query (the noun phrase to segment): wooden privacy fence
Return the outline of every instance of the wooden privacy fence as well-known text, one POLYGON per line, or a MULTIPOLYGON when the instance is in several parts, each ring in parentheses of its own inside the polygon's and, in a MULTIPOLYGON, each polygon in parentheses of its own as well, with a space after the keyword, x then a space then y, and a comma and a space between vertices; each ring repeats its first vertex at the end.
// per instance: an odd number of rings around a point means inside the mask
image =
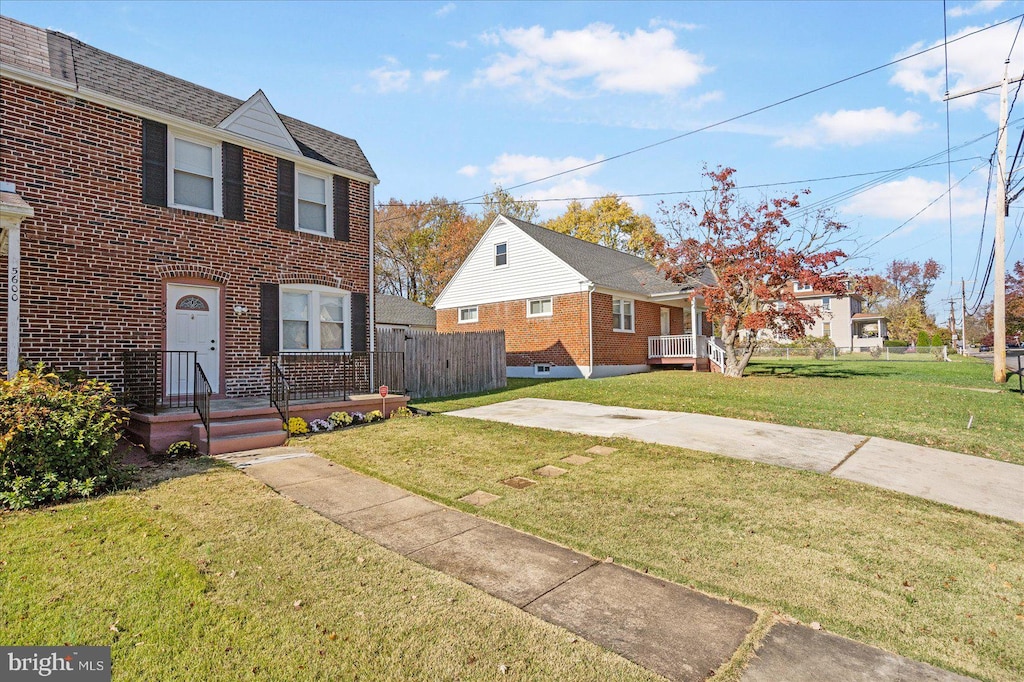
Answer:
POLYGON ((383 329, 377 331, 377 351, 403 353, 406 388, 409 395, 416 398, 439 397, 490 390, 506 386, 506 366, 505 337, 503 331, 466 333, 440 333, 429 331, 410 331, 383 329))

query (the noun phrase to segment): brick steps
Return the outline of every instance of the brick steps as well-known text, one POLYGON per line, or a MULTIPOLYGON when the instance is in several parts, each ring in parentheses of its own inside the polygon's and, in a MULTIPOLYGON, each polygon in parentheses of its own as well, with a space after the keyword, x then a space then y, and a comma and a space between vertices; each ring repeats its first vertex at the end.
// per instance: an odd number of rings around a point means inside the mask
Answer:
POLYGON ((240 418, 216 419, 211 422, 210 429, 212 436, 212 444, 208 445, 204 427, 200 424, 192 425, 191 441, 197 445, 203 454, 215 455, 283 445, 287 439, 287 433, 282 427, 280 418, 256 417, 254 418, 240 418))

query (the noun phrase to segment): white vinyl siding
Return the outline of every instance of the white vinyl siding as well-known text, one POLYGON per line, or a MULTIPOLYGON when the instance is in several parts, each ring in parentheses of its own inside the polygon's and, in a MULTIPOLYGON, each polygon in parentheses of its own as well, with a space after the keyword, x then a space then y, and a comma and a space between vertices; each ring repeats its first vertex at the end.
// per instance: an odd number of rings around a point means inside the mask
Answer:
POLYGON ((534 299, 527 301, 527 317, 548 317, 552 316, 553 308, 553 301, 550 297, 548 298, 534 299))
POLYGON ((487 231, 435 304, 436 309, 450 309, 506 301, 525 300, 586 291, 586 278, 552 254, 516 227, 498 217, 487 231), (511 256, 506 267, 496 272, 495 263, 495 246, 500 243, 507 244, 507 254, 511 256))
POLYGON ((296 184, 296 226, 298 230, 324 235, 330 234, 329 228, 331 220, 331 199, 330 182, 328 178, 297 171, 296 184))
POLYGON ((220 144, 192 138, 184 138, 169 131, 168 158, 168 204, 173 207, 219 215, 221 214, 221 163, 220 144))
POLYGON ((633 308, 634 302, 629 299, 613 299, 612 304, 613 331, 628 332, 634 332, 634 313, 633 308))
POLYGON ((478 308, 474 306, 474 307, 459 308, 459 314, 458 321, 460 324, 469 323, 474 323, 478 322, 478 308))

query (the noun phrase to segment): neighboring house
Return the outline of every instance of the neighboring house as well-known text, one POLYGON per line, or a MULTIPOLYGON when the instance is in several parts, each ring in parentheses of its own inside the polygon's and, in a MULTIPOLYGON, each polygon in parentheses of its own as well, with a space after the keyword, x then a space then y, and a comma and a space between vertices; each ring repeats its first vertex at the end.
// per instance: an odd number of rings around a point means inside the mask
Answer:
POLYGON ((498 216, 435 302, 438 332, 505 330, 508 377, 600 377, 646 371, 659 364, 680 364, 707 370, 709 324, 703 322, 702 300, 692 295, 697 282, 687 286, 668 281, 654 266, 640 258, 502 215, 498 216))
POLYGON ((436 330, 436 312, 431 308, 399 296, 377 293, 375 297, 375 322, 377 330, 432 331, 436 330))
MULTIPOLYGON (((40 361, 58 370, 76 369, 111 382, 145 407, 188 405, 207 384, 212 400, 250 397, 267 412, 272 377, 302 374, 277 387, 278 405, 312 392, 329 372, 302 367, 316 351, 318 362, 357 364, 352 355, 372 350, 372 204, 377 177, 356 141, 276 112, 261 90, 245 102, 106 53, 63 34, 0 17, 0 75, 3 98, 0 162, 4 251, 0 265, 9 275, 0 307, 2 346, 8 372, 40 361)), ((188 435, 194 415, 147 417, 142 409, 132 416, 137 431, 156 450, 172 435, 188 435)), ((373 389, 363 368, 363 386, 344 386, 344 395, 373 389)), ((280 438, 280 417, 276 417, 275 437, 280 438)))
MULTIPOLYGON (((859 351, 868 351, 872 348, 881 347, 887 335, 887 318, 881 315, 863 312, 864 298, 854 292, 840 298, 828 292, 815 291, 812 286, 804 285, 794 282, 792 285, 796 298, 807 307, 820 309, 822 315, 811 325, 806 328, 806 336, 831 338, 837 349, 850 352, 859 351)), ((778 339, 785 342, 789 339, 778 339)))

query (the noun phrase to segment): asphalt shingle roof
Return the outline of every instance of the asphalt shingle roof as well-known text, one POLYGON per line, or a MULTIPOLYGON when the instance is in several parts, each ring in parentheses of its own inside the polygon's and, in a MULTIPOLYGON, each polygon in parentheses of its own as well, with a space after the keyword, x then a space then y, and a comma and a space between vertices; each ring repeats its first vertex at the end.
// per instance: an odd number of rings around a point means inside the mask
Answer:
MULTIPOLYGON (((6 17, 0 17, 0 61, 21 68, 27 68, 130 103, 143 106, 213 128, 240 106, 244 101, 124 59, 57 32, 40 29, 6 17), (45 44, 49 59, 40 59, 45 44)), ((281 115, 281 119, 305 156, 366 176, 376 178, 374 171, 356 141, 291 117, 281 115)))
POLYGON ((375 308, 374 312, 375 322, 381 324, 387 324, 436 327, 436 312, 432 309, 402 297, 384 294, 375 294, 375 308))
POLYGON ((683 284, 673 282, 665 278, 657 268, 642 258, 554 231, 519 219, 503 216, 557 257, 598 286, 623 292, 647 296, 661 294, 686 292, 694 289, 699 283, 683 284))

